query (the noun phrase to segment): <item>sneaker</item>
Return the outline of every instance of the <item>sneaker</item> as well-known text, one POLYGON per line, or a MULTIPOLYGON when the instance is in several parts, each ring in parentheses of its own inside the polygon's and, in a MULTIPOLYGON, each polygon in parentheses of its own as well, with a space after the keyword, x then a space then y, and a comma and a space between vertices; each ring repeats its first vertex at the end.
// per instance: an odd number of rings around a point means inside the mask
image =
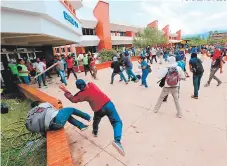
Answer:
POLYGON ((175 115, 179 118, 182 118, 182 115, 181 114, 177 114, 175 115))
POLYGON ((122 156, 125 156, 125 153, 123 148, 120 142, 115 140, 115 142, 114 140, 112 144, 122 156))
POLYGON ((128 82, 125 82, 126 85, 128 85, 128 82))
POLYGON ((220 82, 216 85, 219 86, 223 83, 221 82, 220 82))
POLYGON ((140 80, 138 79, 136 79, 135 82, 136 83, 140 80))
POLYGON ((210 86, 211 85, 207 83, 203 86, 206 87, 210 86))
POLYGON ((88 125, 83 125, 85 126, 79 129, 82 131, 84 131, 84 130, 88 129, 88 125))
POLYGON ((112 84, 114 83, 109 83, 112 84))
POLYGON ((193 95, 192 94, 191 98, 198 99, 198 97, 197 97, 193 95))
POLYGON ((153 110, 154 113, 158 113, 159 110, 153 110))
POLYGON ((97 137, 98 132, 92 131, 93 136, 96 137, 97 137))
POLYGON ((119 80, 120 83, 122 80, 119 80))

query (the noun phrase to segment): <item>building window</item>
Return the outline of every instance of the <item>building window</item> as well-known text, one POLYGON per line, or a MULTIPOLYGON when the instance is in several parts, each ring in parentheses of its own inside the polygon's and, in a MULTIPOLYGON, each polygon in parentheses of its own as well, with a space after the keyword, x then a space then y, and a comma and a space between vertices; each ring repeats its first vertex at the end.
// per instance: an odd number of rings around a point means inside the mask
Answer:
POLYGON ((65 47, 61 48, 63 53, 65 52, 65 48, 63 48, 65 47))
POLYGON ((82 31, 83 35, 96 35, 96 30, 94 29, 86 28, 82 28, 82 31))
POLYGON ((67 51, 70 52, 71 52, 70 47, 67 47, 67 51))
POLYGON ((88 52, 95 53, 97 52, 97 47, 95 46, 88 46, 90 47, 85 47, 85 52, 88 53, 88 52))
POLYGON ((57 54, 58 52, 59 54, 59 48, 55 48, 57 54))

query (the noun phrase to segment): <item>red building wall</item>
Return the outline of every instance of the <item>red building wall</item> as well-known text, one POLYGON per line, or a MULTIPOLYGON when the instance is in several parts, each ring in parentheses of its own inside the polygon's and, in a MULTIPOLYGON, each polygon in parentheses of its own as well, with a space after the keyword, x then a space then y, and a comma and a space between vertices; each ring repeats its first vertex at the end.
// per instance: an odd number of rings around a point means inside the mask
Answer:
POLYGON ((148 28, 157 28, 158 30, 158 21, 156 20, 152 22, 147 25, 148 28))
POLYGON ((134 37, 135 36, 135 32, 130 31, 126 31, 126 36, 130 37, 134 37))
POLYGON ((181 30, 179 30, 175 33, 178 35, 176 39, 177 40, 181 40, 181 30))
POLYGON ((101 1, 99 1, 96 6, 93 12, 95 17, 96 18, 98 22, 96 28, 96 33, 100 40, 100 42, 98 46, 98 50, 105 49, 112 49, 112 45, 110 29, 109 12, 109 4, 105 2, 101 1))
MULTIPOLYGON (((164 32, 164 36, 166 36, 169 41, 169 25, 167 25, 161 30, 164 32)), ((167 43, 168 43, 168 42, 167 41, 167 43)))

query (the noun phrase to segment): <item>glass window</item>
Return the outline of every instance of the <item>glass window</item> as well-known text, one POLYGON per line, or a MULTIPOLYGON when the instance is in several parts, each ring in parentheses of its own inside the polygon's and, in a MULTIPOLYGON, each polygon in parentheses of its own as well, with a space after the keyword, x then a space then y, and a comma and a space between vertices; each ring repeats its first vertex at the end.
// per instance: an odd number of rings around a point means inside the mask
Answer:
POLYGON ((85 35, 86 35, 85 28, 82 28, 82 34, 85 35))
POLYGON ((61 48, 63 53, 65 52, 65 48, 63 48, 65 47, 61 48))
POLYGON ((70 52, 71 52, 70 47, 67 47, 67 51, 70 52))
POLYGON ((59 48, 55 48, 57 54, 58 52, 59 54, 59 48))

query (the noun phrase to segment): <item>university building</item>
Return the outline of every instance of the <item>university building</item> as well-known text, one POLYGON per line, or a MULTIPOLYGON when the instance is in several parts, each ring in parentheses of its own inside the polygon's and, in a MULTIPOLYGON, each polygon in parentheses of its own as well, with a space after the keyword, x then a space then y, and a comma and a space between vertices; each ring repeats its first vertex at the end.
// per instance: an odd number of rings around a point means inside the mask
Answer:
MULTIPOLYGON (((53 55, 74 53, 79 54, 84 53, 89 51, 93 52, 97 52, 103 49, 109 49, 123 47, 131 47, 132 45, 133 38, 138 32, 143 30, 143 28, 134 26, 110 22, 109 13, 109 3, 100 0, 97 4, 93 11, 94 20, 84 20, 77 17, 77 11, 83 6, 82 1, 62 0, 48 1, 44 0, 34 1, 13 1, 3 0, 1 3, 1 57, 3 62, 7 62, 11 59, 16 59, 20 58, 29 59, 33 59, 37 57, 46 57, 47 61, 53 58, 53 55)), ((162 30, 164 35, 168 37, 170 43, 179 41, 181 38, 181 30, 175 33, 170 33, 170 26, 166 25, 162 30)), ((157 20, 146 25, 149 27, 158 28, 158 21, 157 20)))

